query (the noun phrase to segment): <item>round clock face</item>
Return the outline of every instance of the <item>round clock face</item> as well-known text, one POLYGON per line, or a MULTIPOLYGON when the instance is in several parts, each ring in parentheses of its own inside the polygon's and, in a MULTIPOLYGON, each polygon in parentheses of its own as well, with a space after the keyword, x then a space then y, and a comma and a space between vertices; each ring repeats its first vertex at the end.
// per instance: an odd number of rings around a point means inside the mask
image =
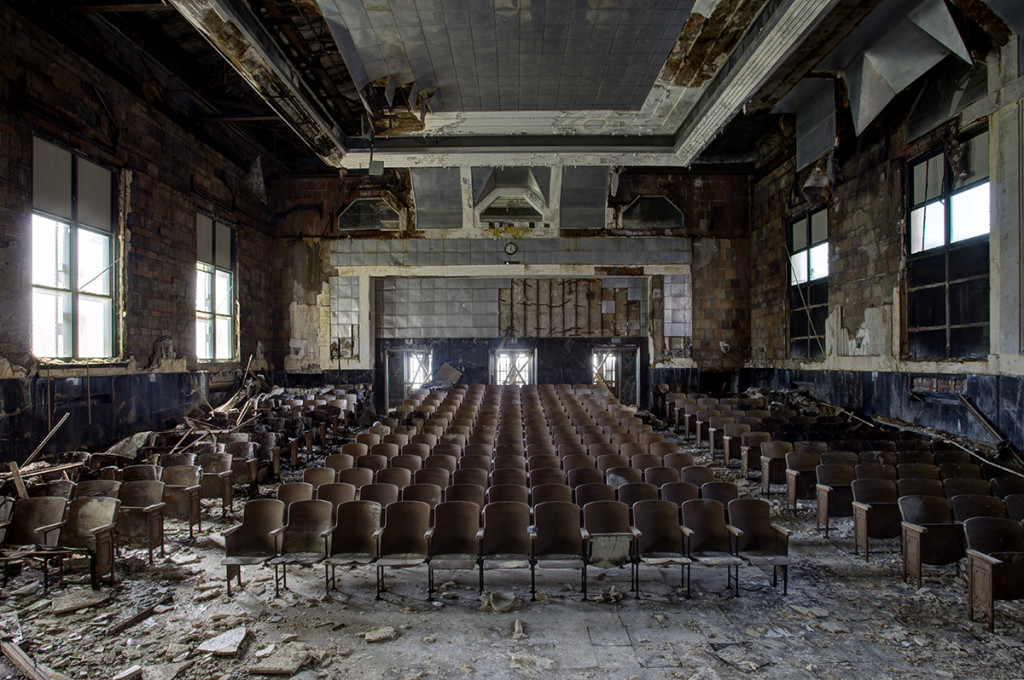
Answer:
POLYGON ((514 255, 518 250, 517 246, 514 242, 510 241, 504 245, 504 251, 509 255, 514 255))

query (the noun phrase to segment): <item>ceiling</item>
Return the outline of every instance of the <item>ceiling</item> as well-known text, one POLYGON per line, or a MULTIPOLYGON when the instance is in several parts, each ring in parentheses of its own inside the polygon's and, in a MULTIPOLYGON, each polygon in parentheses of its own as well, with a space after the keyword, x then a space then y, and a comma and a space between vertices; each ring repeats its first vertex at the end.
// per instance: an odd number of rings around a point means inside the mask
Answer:
MULTIPOLYGON (((66 2, 64 14, 54 13, 50 2, 9 0, 11 4, 189 127, 202 139, 221 145, 240 162, 252 162, 253 146, 271 171, 316 172, 329 168, 361 169, 374 160, 396 168, 478 166, 635 166, 686 167, 727 160, 750 163, 757 147, 750 141, 774 126, 769 112, 828 55, 835 52, 881 0, 197 0, 66 2)), ((976 0, 950 0, 989 21, 991 13, 976 0)))

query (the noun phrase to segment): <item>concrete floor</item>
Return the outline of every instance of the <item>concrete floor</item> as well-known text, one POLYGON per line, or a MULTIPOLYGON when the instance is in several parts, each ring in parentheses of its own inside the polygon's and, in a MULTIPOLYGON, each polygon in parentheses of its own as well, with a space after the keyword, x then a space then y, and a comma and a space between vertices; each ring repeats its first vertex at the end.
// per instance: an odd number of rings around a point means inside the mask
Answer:
MULTIPOLYGON (((221 533, 231 520, 204 521, 204 534, 192 543, 177 523, 169 522, 168 557, 149 568, 141 551, 131 551, 114 602, 57 617, 49 613, 49 599, 88 590, 84 570, 48 594, 10 595, 11 591, 39 577, 30 571, 11 581, 0 604, 0 621, 7 636, 19 625, 21 645, 35 660, 70 678, 107 678, 135 664, 144 666, 143 678, 259 678, 250 669, 285 649, 308 658, 303 670, 290 677, 407 680, 427 678, 880 678, 999 678, 1024 676, 1024 607, 1018 602, 998 602, 995 635, 987 633, 984 623, 966 620, 966 582, 950 568, 925 568, 924 586, 918 590, 900 580, 898 542, 879 542, 869 564, 852 555, 852 520, 840 520, 827 541, 816 531, 810 504, 794 518, 781 509, 781 493, 773 497, 777 522, 793 530, 789 596, 771 585, 770 576, 750 567, 741 570, 741 597, 727 591, 724 571, 693 568, 693 598, 678 592, 679 569, 641 569, 642 600, 632 598, 627 570, 590 570, 590 601, 581 601, 579 570, 537 570, 541 601, 529 602, 529 570, 487 571, 487 590, 519 594, 520 602, 505 614, 485 610, 478 597, 476 572, 438 572, 437 584, 451 583, 433 602, 426 599, 426 568, 389 572, 384 600, 374 600, 374 574, 369 568, 339 571, 339 590, 325 597, 322 568, 289 570, 289 590, 275 598, 271 569, 245 568, 243 589, 229 599, 224 592, 221 533), (161 587, 173 594, 173 605, 118 635, 105 635, 105 629, 159 596, 161 587), (243 626, 249 631, 237 654, 223 657, 197 651, 200 644, 221 632, 243 626), (394 627, 394 638, 368 644, 361 635, 382 627, 394 627), (512 635, 517 620, 524 634, 512 635)), ((760 489, 751 483, 741 495, 757 495, 760 489)), ((719 478, 736 478, 719 467, 719 478)))

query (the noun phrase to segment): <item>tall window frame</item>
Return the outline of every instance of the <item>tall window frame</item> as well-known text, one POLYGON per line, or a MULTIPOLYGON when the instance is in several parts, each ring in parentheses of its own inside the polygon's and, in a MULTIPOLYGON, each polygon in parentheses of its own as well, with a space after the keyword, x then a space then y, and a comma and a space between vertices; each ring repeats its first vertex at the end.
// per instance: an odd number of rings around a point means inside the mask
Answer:
POLYGON ((114 172, 78 154, 33 136, 33 208, 31 218, 32 280, 32 320, 31 343, 33 354, 39 358, 64 360, 113 359, 118 351, 115 328, 119 316, 116 307, 118 259, 115 255, 115 193, 114 172))
POLYGON ((524 386, 536 383, 535 371, 536 351, 531 349, 501 349, 493 351, 492 360, 492 383, 498 385, 513 385, 524 386))
POLYGON ((234 231, 231 226, 200 213, 197 216, 196 312, 196 359, 202 362, 231 361, 237 358, 237 337, 234 244, 234 231))
POLYGON ((825 354, 825 324, 828 314, 829 240, 828 207, 809 211, 790 222, 788 237, 789 267, 789 330, 790 358, 823 359, 825 354))
POLYGON ((931 152, 908 163, 907 170, 908 219, 907 224, 906 356, 915 359, 982 358, 990 353, 990 280, 991 184, 989 174, 989 138, 987 128, 968 133, 956 143, 931 152))
POLYGON ((432 363, 432 351, 428 349, 406 349, 402 351, 403 363, 403 394, 407 397, 415 390, 419 389, 426 383, 430 381, 433 374, 432 363))
POLYGON ((621 366, 619 350, 596 348, 591 353, 592 383, 606 386, 612 395, 618 395, 618 389, 620 381, 620 370, 621 366))

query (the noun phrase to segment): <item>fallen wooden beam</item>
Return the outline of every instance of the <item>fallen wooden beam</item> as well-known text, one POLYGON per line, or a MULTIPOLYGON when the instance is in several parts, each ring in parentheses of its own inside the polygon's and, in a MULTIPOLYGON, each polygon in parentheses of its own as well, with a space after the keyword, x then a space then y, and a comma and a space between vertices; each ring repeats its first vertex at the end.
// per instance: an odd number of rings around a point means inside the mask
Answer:
POLYGON ((50 431, 42 441, 30 455, 21 465, 25 466, 31 463, 57 431, 66 421, 70 416, 70 412, 66 413, 50 431))
MULTIPOLYGON (((30 470, 18 469, 18 473, 22 479, 29 478, 49 473, 64 471, 84 466, 85 462, 75 462, 43 467, 37 467, 30 470)), ((8 471, 6 472, 0 472, 0 481, 14 479, 13 472, 8 471)))
POLYGON ((140 610, 137 613, 122 621, 109 627, 106 632, 107 635, 117 635, 131 627, 135 626, 153 615, 158 607, 169 602, 173 599, 171 594, 167 593, 163 598, 140 610))
POLYGON ((8 660, 29 680, 53 680, 52 676, 45 672, 17 645, 13 643, 5 641, 0 641, 0 649, 8 660))

